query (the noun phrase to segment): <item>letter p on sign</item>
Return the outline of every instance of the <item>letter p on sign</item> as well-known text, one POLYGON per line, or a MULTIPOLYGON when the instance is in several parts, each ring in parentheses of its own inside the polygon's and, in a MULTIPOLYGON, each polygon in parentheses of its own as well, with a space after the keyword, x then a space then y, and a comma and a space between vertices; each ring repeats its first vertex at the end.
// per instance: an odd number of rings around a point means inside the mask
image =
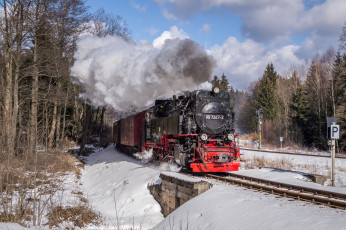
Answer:
POLYGON ((339 125, 331 125, 331 139, 339 139, 340 127, 339 125))

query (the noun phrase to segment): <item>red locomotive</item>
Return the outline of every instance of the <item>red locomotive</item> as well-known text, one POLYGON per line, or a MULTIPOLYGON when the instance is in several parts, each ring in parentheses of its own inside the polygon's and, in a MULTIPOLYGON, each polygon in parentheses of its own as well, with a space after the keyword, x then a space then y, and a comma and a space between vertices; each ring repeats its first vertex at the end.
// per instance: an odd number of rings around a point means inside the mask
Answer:
POLYGON ((230 105, 230 95, 226 92, 220 92, 216 86, 212 91, 199 90, 187 93, 183 96, 175 97, 168 100, 157 100, 154 106, 144 111, 122 119, 114 123, 113 130, 113 137, 117 147, 122 151, 129 154, 146 150, 153 149, 153 160, 164 162, 174 162, 179 165, 191 169, 195 172, 216 172, 237 171, 239 167, 240 152, 236 145, 235 139, 238 134, 234 134, 233 123, 234 125, 234 112, 230 105))

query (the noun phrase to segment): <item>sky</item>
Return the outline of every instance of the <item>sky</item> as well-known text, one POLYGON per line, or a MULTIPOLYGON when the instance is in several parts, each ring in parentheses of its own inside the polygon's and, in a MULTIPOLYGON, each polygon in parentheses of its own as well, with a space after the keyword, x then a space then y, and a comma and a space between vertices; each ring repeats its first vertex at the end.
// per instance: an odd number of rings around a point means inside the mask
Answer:
POLYGON ((87 0, 91 13, 100 8, 104 8, 106 12, 121 16, 127 23, 133 40, 138 43, 147 42, 160 49, 164 43, 165 39, 179 38, 181 39, 190 38, 204 48, 209 55, 213 56, 216 62, 216 66, 213 72, 220 77, 224 73, 228 78, 230 84, 239 89, 246 89, 252 81, 260 79, 268 63, 273 63, 277 72, 283 76, 287 75, 289 69, 293 66, 302 66, 318 52, 321 54, 331 47, 337 50, 342 29, 346 20, 346 0, 250 0, 246 1, 236 0, 131 0, 126 1, 96 0, 87 0))

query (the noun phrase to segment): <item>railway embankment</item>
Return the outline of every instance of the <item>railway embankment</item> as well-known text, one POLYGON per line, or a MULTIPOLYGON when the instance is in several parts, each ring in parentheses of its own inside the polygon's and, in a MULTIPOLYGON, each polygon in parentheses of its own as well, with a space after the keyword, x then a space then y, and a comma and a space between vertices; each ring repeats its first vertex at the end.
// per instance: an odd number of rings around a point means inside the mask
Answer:
POLYGON ((160 175, 161 183, 150 185, 148 185, 148 188, 155 199, 161 206, 162 212, 165 217, 167 216, 176 209, 183 204, 194 197, 198 196, 212 187, 212 184, 208 183, 208 182, 175 173, 161 173, 160 175))

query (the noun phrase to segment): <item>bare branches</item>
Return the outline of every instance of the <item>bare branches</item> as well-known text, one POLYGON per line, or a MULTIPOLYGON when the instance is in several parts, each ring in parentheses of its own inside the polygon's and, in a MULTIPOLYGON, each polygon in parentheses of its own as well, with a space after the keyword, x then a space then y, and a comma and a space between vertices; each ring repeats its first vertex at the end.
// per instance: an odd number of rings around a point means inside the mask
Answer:
POLYGON ((93 15, 91 23, 91 29, 90 27, 91 32, 97 36, 102 37, 104 37, 108 35, 114 36, 118 36, 123 38, 126 40, 130 40, 130 33, 128 27, 126 23, 121 16, 117 15, 116 16, 109 14, 103 9, 100 9, 93 15))

